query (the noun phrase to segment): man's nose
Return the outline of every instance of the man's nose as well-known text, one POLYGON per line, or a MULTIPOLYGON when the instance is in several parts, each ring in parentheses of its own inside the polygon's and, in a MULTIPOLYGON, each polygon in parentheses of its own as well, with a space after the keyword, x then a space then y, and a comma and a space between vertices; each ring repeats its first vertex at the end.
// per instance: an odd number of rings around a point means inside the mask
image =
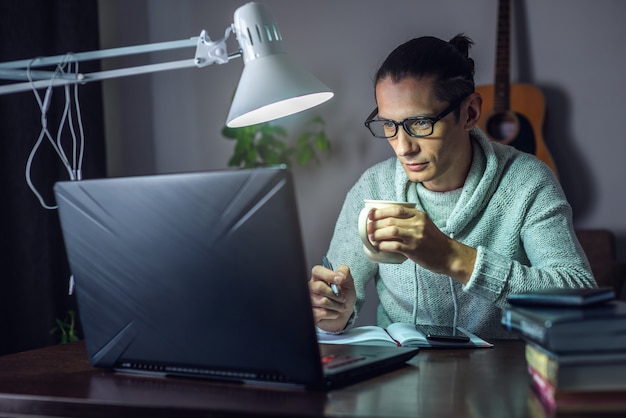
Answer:
POLYGON ((414 138, 407 134, 404 128, 400 126, 397 133, 397 137, 396 154, 400 156, 411 154, 419 151, 419 146, 418 142, 414 138))

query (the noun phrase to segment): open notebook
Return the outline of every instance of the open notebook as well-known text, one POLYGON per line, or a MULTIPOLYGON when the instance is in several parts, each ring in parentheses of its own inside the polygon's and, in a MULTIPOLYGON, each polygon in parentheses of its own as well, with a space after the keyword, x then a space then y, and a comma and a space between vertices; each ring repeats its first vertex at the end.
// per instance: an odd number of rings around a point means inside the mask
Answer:
POLYGON ((350 383, 401 366, 418 352, 416 348, 319 345, 317 340, 308 291, 309 269, 306 265, 292 180, 288 170, 268 169, 234 170, 61 182, 54 186, 70 267, 75 279, 79 314, 91 363, 95 366, 118 370, 166 375, 202 377, 243 382, 264 382, 310 388, 329 388, 350 383))

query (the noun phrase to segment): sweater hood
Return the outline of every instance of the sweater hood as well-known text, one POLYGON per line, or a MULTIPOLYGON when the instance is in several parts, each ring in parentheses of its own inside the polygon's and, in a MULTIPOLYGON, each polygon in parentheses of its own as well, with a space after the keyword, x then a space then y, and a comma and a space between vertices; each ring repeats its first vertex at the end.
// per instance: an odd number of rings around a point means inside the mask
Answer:
MULTIPOLYGON (((509 164, 499 162, 511 160, 516 152, 514 148, 491 141, 486 136, 479 128, 473 128, 470 132, 473 154, 471 166, 458 201, 445 226, 442 231, 448 235, 457 236, 470 223, 478 216, 488 203, 495 192, 504 170, 509 164)), ((409 180, 401 163, 395 158, 395 177, 403 181, 396 181, 396 200, 403 201, 417 202, 417 208, 424 211, 419 202, 415 188, 415 184, 409 180)))

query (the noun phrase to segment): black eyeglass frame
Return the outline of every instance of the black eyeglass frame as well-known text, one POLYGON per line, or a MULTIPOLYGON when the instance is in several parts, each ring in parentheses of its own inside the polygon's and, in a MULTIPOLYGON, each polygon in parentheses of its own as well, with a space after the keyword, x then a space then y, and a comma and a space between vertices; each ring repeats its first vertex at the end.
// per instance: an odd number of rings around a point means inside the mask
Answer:
POLYGON ((398 132, 398 127, 402 126, 405 131, 409 136, 419 138, 433 135, 435 123, 442 119, 461 105, 461 103, 472 93, 468 93, 451 102, 449 106, 442 111, 441 113, 434 117, 418 116, 409 117, 399 122, 389 119, 373 119, 378 113, 378 106, 373 110, 367 118, 364 124, 370 131, 374 137, 387 139, 395 137, 398 132), (385 136, 376 135, 370 127, 370 123, 376 121, 392 122, 395 126, 395 130, 393 135, 385 136), (407 129, 406 122, 408 121, 428 121, 431 125, 431 131, 427 134, 414 134, 407 129))

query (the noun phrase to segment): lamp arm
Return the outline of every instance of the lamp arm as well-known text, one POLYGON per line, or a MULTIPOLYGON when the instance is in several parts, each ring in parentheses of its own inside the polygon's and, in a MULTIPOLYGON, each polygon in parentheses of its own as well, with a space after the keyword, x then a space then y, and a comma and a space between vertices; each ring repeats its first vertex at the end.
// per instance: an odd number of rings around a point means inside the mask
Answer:
POLYGON ((176 69, 196 67, 203 67, 213 64, 223 64, 242 55, 240 50, 230 54, 227 51, 226 42, 232 31, 232 25, 226 29, 223 39, 216 41, 211 41, 204 29, 199 36, 184 40, 157 43, 61 55, 0 63, 0 79, 11 80, 33 80, 28 82, 0 85, 0 95, 8 94, 44 88, 76 84, 134 75, 144 74, 176 69), (59 74, 53 71, 31 71, 31 68, 58 65, 65 63, 95 60, 192 47, 196 46, 195 58, 190 59, 152 64, 88 73, 67 73, 59 74))

